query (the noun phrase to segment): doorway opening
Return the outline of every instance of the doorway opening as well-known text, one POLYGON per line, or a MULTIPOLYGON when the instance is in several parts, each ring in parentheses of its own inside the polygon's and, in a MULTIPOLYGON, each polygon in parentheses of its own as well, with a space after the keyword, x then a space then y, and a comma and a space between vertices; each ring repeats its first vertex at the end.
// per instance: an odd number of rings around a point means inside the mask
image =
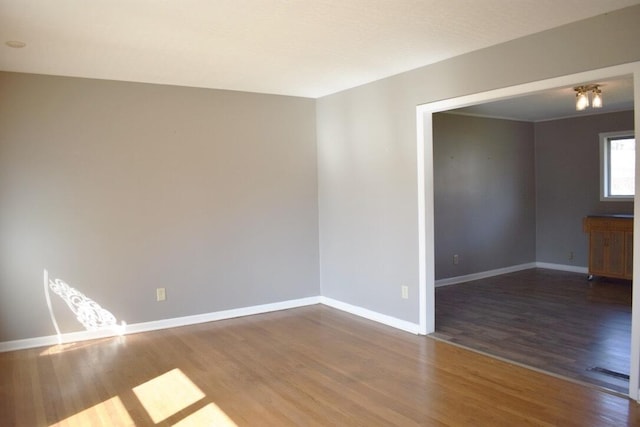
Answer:
MULTIPOLYGON (((583 82, 602 80, 618 76, 629 75, 637 82, 640 75, 640 63, 634 63, 526 84, 423 105, 417 107, 418 147, 418 194, 420 221, 419 226, 420 236, 419 243, 420 261, 420 324, 422 333, 429 334, 436 331, 435 307, 436 257, 434 222, 435 213, 434 196, 436 188, 434 183, 433 128, 434 114, 479 104, 491 101, 506 100, 525 95, 536 94, 555 88, 568 88, 575 84, 583 82)), ((629 397, 638 400, 638 375, 640 363, 640 341, 639 296, 637 292, 633 295, 633 302, 631 326, 632 334, 629 373, 629 397)), ((639 238, 635 238, 634 243, 634 269, 639 272, 640 264, 637 260, 639 238)), ((639 109, 635 108, 634 119, 636 128, 640 128, 639 109)), ((638 99, 638 84, 634 89, 636 104, 638 99)), ((537 267, 535 262, 530 267, 537 267)))

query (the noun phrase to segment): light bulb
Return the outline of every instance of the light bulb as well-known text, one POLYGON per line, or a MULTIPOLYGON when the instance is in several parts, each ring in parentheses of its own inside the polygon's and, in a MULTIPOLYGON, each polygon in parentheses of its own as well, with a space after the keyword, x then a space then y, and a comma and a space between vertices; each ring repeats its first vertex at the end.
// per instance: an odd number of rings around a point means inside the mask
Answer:
POLYGON ((588 94, 582 91, 579 91, 576 95, 576 109, 577 111, 581 111, 585 109, 589 106, 589 100, 587 95, 588 94))
POLYGON ((597 86, 594 90, 593 88, 592 108, 602 108, 603 104, 601 91, 600 91, 598 87, 597 86))

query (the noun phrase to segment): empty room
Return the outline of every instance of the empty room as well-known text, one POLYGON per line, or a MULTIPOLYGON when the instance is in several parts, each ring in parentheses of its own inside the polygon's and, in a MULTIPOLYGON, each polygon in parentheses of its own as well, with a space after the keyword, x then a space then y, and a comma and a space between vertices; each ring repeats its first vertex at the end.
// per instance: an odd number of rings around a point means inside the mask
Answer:
MULTIPOLYGON (((632 81, 629 77, 602 81, 602 87, 607 87, 607 106, 576 110, 576 91, 572 88, 557 88, 531 95, 454 110, 434 117, 434 154, 436 247, 437 251, 436 274, 438 286, 436 303, 436 335, 498 356, 627 394, 629 387, 628 381, 631 332, 631 271, 598 269, 598 232, 592 236, 584 226, 594 221, 611 221, 614 226, 631 224, 633 215, 633 188, 620 192, 610 199, 600 194, 602 172, 610 165, 622 169, 635 153, 619 155, 621 164, 606 161, 604 138, 633 138, 634 119, 632 81)), ((622 253, 609 256, 612 265, 633 257, 630 250, 628 257, 622 253)), ((620 179, 633 182, 634 174, 631 166, 630 176, 620 179)), ((621 229, 619 243, 623 246, 625 233, 621 229)), ((630 232, 626 243, 632 244, 630 232)))
MULTIPOLYGON (((640 123, 638 111, 640 68, 640 2, 636 0, 530 1, 318 1, 108 2, 0 0, 0 426, 40 426, 467 425, 640 425, 640 302, 631 272, 640 267, 633 217, 635 194, 620 202, 603 202, 591 189, 599 190, 599 152, 566 147, 588 138, 582 134, 634 130, 640 123), (541 280, 559 295, 571 296, 577 288, 626 311, 623 366, 600 363, 587 366, 625 375, 622 386, 610 388, 505 357, 520 338, 532 345, 528 351, 546 355, 519 318, 500 314, 512 298, 529 299, 522 278, 508 283, 485 317, 510 329, 513 339, 491 344, 497 353, 452 339, 454 330, 463 322, 480 329, 480 318, 465 318, 470 296, 455 296, 444 304, 443 290, 493 288, 479 281, 529 272, 579 276, 578 288, 554 277, 541 280), (626 214, 624 256, 608 252, 606 260, 623 265, 628 278, 607 278, 591 271, 587 216, 626 214), (468 110, 558 91, 573 114, 524 119, 468 110), (579 86, 588 87, 589 109, 598 90, 603 114, 574 115, 579 86), (440 311, 453 307, 452 328, 444 332, 440 311), (622 81, 626 106, 616 108, 615 86, 622 81), (598 285, 611 282, 627 289, 621 297, 598 285), (501 132, 501 136, 472 136, 479 129, 501 132)), ((551 304, 574 322, 570 298, 557 298, 551 304)), ((545 345, 569 348, 571 335, 558 332, 545 345)))

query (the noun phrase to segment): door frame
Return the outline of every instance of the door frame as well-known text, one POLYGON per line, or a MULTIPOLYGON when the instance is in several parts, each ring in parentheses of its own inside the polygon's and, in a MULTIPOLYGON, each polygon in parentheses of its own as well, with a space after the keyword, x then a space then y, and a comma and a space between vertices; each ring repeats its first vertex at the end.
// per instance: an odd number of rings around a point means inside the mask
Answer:
MULTIPOLYGON (((634 83, 634 129, 640 129, 640 61, 577 73, 483 92, 419 105, 416 108, 418 200, 418 230, 419 328, 419 332, 424 335, 435 332, 435 269, 433 145, 432 115, 435 113, 491 101, 516 97, 554 88, 572 86, 580 82, 595 81, 625 75, 632 75, 634 83)), ((634 277, 632 284, 632 311, 629 398, 640 401, 640 292, 635 292, 636 286, 640 286, 640 279, 634 277)), ((634 215, 634 246, 633 267, 635 272, 640 272, 640 215, 634 215)), ((634 213, 640 208, 640 196, 637 191, 634 200, 634 213)), ((640 173, 636 173, 635 178, 636 188, 640 189, 640 173)), ((636 165, 640 165, 640 150, 636 150, 636 165)))

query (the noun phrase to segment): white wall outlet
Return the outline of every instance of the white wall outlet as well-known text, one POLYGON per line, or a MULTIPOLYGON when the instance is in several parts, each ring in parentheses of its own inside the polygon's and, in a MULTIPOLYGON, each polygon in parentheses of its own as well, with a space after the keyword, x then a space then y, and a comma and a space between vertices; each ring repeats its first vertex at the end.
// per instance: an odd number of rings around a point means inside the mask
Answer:
POLYGON ((454 254, 453 257, 453 263, 454 265, 458 265, 459 263, 459 256, 458 254, 454 254))
POLYGON ((409 294, 408 286, 402 285, 401 288, 401 295, 403 299, 408 299, 408 292, 409 294))
POLYGON ((166 299, 166 292, 165 288, 157 288, 156 291, 156 297, 157 301, 165 301, 166 299))

